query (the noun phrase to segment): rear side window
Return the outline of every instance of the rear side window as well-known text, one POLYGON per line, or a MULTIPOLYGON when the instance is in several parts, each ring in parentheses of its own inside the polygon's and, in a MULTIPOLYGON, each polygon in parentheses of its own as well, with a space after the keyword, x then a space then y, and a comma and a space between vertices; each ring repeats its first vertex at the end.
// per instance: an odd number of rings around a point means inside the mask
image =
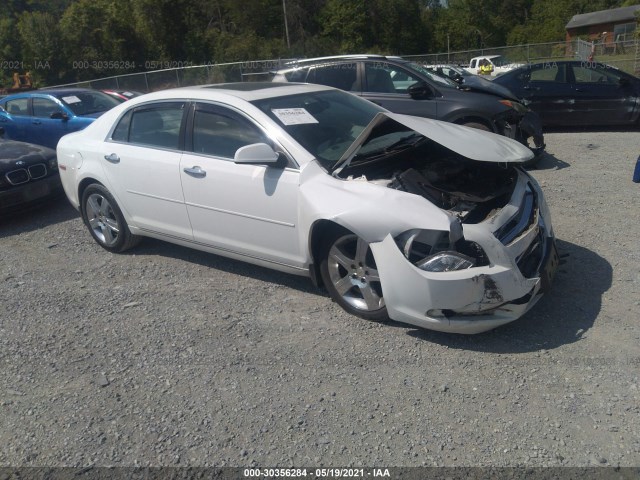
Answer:
POLYGON ((180 148, 180 134, 185 105, 184 101, 167 103, 140 107, 129 111, 123 116, 112 134, 112 140, 135 144, 176 150, 180 148))
POLYGON ((357 90, 357 63, 350 64, 336 64, 319 66, 311 69, 306 82, 324 85, 347 91, 353 91, 357 90))
POLYGON ((29 115, 28 108, 28 98, 19 98, 21 99, 8 100, 5 105, 5 109, 9 114, 14 115, 20 115, 24 116, 29 115))
POLYGON ((603 84, 618 85, 620 81, 620 76, 615 71, 598 66, 592 65, 587 62, 583 65, 573 65, 572 68, 576 83, 594 83, 603 84))

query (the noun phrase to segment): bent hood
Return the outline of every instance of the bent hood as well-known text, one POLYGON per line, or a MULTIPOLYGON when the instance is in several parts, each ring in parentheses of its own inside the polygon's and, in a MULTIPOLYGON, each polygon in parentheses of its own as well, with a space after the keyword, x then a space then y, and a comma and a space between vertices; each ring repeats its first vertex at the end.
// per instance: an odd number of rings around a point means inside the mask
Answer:
POLYGON ((375 127, 386 121, 395 121, 452 151, 472 160, 496 163, 523 163, 533 158, 533 154, 530 149, 514 140, 492 133, 451 123, 414 116, 384 112, 379 112, 336 163, 333 172, 334 176, 347 167, 359 149, 366 141, 375 127))
POLYGON ((520 101, 509 89, 490 80, 474 75, 472 75, 463 77, 463 81, 460 87, 463 90, 467 90, 491 94, 503 98, 519 102, 520 101))

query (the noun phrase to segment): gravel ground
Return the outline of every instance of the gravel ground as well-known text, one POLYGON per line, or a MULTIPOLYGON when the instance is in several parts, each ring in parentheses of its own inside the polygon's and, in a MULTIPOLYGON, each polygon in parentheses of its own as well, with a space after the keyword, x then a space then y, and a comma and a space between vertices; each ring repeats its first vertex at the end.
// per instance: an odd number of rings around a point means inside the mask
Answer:
POLYGON ((113 255, 96 246, 75 211, 62 199, 39 211, 0 223, 0 418, 0 466, 424 466, 639 466, 640 460, 640 229, 638 201, 640 186, 631 182, 633 166, 640 151, 640 132, 578 132, 547 134, 548 153, 534 174, 546 191, 563 260, 552 291, 521 320, 488 333, 472 337, 431 332, 396 323, 376 324, 348 315, 306 280, 149 239, 129 254, 113 255))

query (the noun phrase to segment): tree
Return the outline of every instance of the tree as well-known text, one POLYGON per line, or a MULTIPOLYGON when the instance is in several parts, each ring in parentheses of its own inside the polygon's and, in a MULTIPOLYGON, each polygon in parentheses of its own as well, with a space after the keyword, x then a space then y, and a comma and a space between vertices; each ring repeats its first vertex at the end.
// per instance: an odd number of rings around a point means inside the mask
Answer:
POLYGON ((25 12, 20 15, 17 25, 17 29, 20 35, 21 57, 25 65, 29 65, 28 69, 36 83, 41 82, 48 83, 56 81, 60 58, 60 52, 58 22, 52 14, 40 12, 25 12))

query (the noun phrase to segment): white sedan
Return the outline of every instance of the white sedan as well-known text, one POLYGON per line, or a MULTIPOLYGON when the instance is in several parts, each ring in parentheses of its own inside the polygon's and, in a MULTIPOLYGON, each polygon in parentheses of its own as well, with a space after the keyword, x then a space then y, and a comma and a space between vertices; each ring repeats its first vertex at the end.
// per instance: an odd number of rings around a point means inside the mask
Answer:
POLYGON ((348 312, 370 320, 392 319, 433 330, 475 334, 515 320, 531 308, 550 285, 558 260, 549 212, 540 187, 519 165, 532 157, 530 150, 511 139, 448 123, 391 113, 352 94, 319 85, 242 83, 173 89, 142 96, 115 107, 82 131, 63 137, 56 148, 64 190, 98 244, 111 252, 121 252, 137 244, 144 235, 303 276, 325 286, 332 298, 348 312))

